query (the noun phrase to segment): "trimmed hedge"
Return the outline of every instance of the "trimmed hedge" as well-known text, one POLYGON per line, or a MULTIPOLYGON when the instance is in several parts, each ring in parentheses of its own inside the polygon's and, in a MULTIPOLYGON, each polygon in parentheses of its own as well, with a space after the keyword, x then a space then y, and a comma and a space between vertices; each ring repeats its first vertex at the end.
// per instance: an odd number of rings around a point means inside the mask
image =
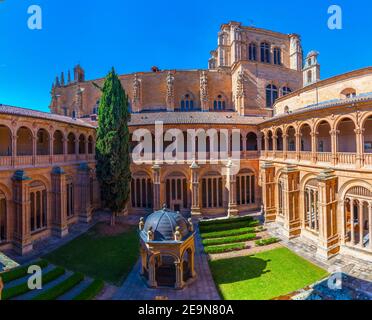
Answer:
POLYGON ((246 217, 239 217, 223 219, 205 220, 201 220, 199 223, 200 226, 207 226, 214 225, 225 224, 233 222, 250 221, 254 220, 253 219, 253 218, 249 216, 244 216, 246 217))
POLYGON ((206 239, 202 241, 203 245, 206 246, 210 246, 223 244, 227 244, 239 242, 252 240, 256 238, 256 234, 252 233, 253 234, 245 234, 237 236, 233 236, 221 238, 213 239, 206 239))
POLYGON ((22 266, 20 266, 11 270, 1 274, 2 279, 4 283, 5 284, 17 279, 27 276, 27 272, 29 267, 33 265, 37 265, 42 269, 48 266, 48 262, 45 260, 37 260, 39 261, 22 266))
POLYGON ((74 296, 73 300, 91 300, 95 298, 103 288, 104 286, 104 282, 101 280, 94 280, 92 283, 79 294, 75 297, 74 296))
MULTIPOLYGON (((3 299, 5 300, 10 299, 23 294, 24 294, 31 290, 28 287, 28 285, 27 280, 26 282, 21 284, 4 290, 3 293, 3 299)), ((65 269, 61 267, 57 267, 44 275, 43 275, 42 279, 42 283, 43 285, 48 283, 54 280, 59 277, 65 273, 65 269)))
POLYGON ((266 239, 263 239, 255 241, 255 244, 258 246, 264 246, 279 242, 279 239, 274 237, 266 239))
POLYGON ((229 252, 234 251, 242 250, 246 248, 246 247, 245 243, 238 243, 234 244, 230 244, 221 246, 210 246, 205 248, 205 252, 208 254, 213 254, 229 252))
POLYGON ((250 233, 254 233, 256 229, 253 227, 248 227, 244 228, 236 229, 229 230, 212 232, 206 233, 202 233, 201 236, 204 239, 209 239, 225 237, 230 236, 240 235, 250 233))
POLYGON ((55 286, 40 294, 33 298, 33 300, 55 300, 60 296, 67 292, 84 280, 84 275, 81 273, 75 273, 68 278, 55 286))
POLYGON ((244 228, 249 227, 255 227, 259 225, 259 221, 253 220, 255 221, 246 221, 230 222, 226 224, 221 224, 204 226, 200 226, 199 228, 201 233, 208 233, 220 231, 224 231, 228 230, 244 228))

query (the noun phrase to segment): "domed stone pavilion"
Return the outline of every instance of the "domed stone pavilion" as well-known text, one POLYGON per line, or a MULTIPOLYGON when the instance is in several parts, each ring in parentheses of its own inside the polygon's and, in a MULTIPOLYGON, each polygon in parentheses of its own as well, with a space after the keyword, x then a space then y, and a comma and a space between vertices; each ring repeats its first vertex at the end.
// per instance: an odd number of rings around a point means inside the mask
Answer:
POLYGON ((178 212, 174 212, 169 210, 164 206, 162 210, 157 211, 149 215, 146 220, 142 217, 139 223, 140 246, 141 260, 141 275, 146 279, 148 286, 153 288, 162 287, 173 287, 176 289, 182 289, 186 283, 195 278, 196 274, 194 268, 195 243, 194 238, 195 233, 191 219, 186 219, 178 212))

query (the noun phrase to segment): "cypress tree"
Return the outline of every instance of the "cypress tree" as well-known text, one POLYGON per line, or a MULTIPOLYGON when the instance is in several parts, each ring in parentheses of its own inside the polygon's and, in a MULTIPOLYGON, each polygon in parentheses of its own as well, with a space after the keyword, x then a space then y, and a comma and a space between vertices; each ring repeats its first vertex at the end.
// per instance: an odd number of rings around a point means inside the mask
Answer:
POLYGON ((96 143, 96 156, 97 164, 96 173, 100 186, 102 203, 104 208, 108 208, 112 211, 111 225, 115 225, 115 217, 125 209, 129 197, 131 176, 130 169, 130 151, 128 123, 130 118, 128 98, 113 67, 112 71, 106 76, 99 105, 97 138, 96 143))

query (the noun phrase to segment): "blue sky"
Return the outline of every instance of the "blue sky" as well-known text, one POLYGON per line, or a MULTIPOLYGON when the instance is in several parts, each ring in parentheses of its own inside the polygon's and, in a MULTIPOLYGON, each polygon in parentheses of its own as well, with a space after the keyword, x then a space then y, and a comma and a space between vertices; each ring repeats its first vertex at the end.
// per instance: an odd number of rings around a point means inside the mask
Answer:
POLYGON ((73 67, 78 61, 85 69, 87 78, 92 79, 104 76, 113 65, 120 74, 138 71, 148 71, 154 64, 162 69, 171 69, 206 68, 210 51, 216 47, 217 35, 220 24, 232 20, 259 27, 287 33, 296 33, 301 34, 305 53, 314 48, 321 53, 322 79, 344 72, 372 65, 372 27, 370 23, 370 14, 372 6, 369 0, 350 0, 274 1, 268 0, 262 1, 240 0, 231 1, 175 0, 130 1, 122 0, 0 0, 0 103, 26 107, 47 111, 50 99, 50 87, 56 75, 73 67), (43 30, 30 30, 27 26, 27 8, 32 4, 40 5, 43 11, 43 30), (340 5, 343 10, 343 30, 329 30, 327 26, 328 7, 333 4, 340 5))

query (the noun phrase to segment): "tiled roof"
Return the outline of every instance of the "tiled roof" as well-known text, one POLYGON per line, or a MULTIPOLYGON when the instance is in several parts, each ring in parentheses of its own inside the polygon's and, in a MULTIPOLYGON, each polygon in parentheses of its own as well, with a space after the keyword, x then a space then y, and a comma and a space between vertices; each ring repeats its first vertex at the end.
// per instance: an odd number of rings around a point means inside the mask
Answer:
POLYGON ((5 114, 17 116, 29 117, 41 119, 50 120, 56 121, 69 124, 91 128, 95 127, 83 120, 79 119, 74 119, 70 117, 44 112, 24 108, 5 105, 0 104, 0 114, 5 114))
POLYGON ((288 116, 293 115, 302 114, 311 111, 317 110, 321 110, 337 106, 352 105, 356 103, 363 102, 372 101, 372 93, 365 93, 359 95, 355 97, 344 99, 335 99, 322 102, 315 104, 310 105, 294 110, 288 114, 284 113, 279 114, 269 119, 266 119, 260 123, 262 124, 284 118, 288 116))
POLYGON ((160 112, 148 113, 133 113, 131 116, 131 121, 129 124, 130 126, 147 125, 154 125, 156 121, 162 121, 164 125, 171 124, 226 124, 235 125, 239 124, 252 125, 262 122, 264 118, 260 116, 241 116, 234 112, 172 112, 158 111, 160 112))

